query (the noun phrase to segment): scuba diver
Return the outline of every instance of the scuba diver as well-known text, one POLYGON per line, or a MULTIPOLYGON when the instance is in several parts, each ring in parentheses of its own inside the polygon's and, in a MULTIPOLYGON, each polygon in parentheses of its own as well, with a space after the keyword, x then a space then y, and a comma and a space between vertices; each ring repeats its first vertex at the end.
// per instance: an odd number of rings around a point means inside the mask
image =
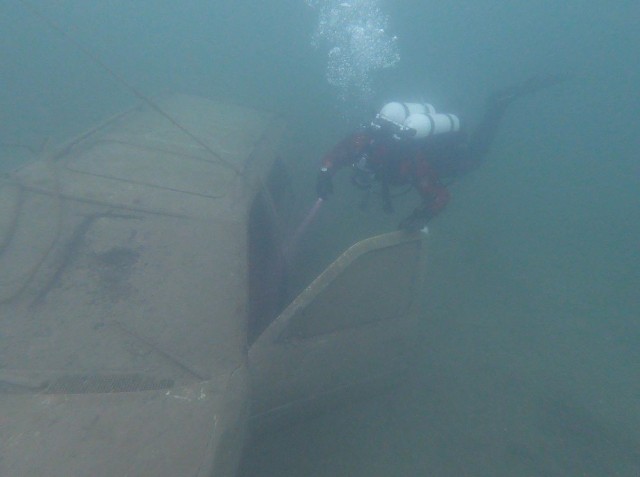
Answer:
POLYGON ((399 228, 413 232, 425 228, 428 222, 444 209, 451 197, 447 187, 456 179, 479 166, 485 158, 496 135, 499 124, 507 108, 515 100, 564 81, 560 76, 532 77, 523 82, 496 92, 488 97, 483 117, 476 130, 470 136, 461 130, 459 118, 452 114, 437 113, 430 104, 393 102, 385 104, 368 126, 360 128, 336 145, 323 157, 322 165, 317 177, 317 197, 326 200, 333 191, 332 178, 339 169, 345 166, 352 166, 351 183, 366 192, 361 207, 366 207, 375 184, 379 184, 384 212, 393 213, 391 188, 401 186, 416 188, 422 199, 420 203, 409 216, 400 222, 399 228))

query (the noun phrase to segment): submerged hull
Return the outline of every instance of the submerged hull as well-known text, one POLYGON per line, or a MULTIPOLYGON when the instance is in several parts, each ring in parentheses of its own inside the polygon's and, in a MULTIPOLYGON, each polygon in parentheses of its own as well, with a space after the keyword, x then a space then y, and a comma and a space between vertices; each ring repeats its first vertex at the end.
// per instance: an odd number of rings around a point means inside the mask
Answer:
POLYGON ((187 96, 174 96, 158 103, 189 135, 155 111, 139 108, 115 117, 71 142, 51 158, 25 166, 0 183, 0 410, 0 475, 95 476, 132 475, 175 476, 234 476, 248 431, 267 428, 284 417, 299 416, 356 395, 372 383, 386 382, 406 366, 417 308, 423 247, 421 235, 394 233, 364 241, 343 254, 295 300, 281 311, 274 283, 265 283, 265 276, 279 281, 282 245, 277 225, 288 211, 286 201, 278 200, 272 179, 287 136, 284 123, 272 114, 187 96), (392 286, 379 275, 393 274, 392 286))

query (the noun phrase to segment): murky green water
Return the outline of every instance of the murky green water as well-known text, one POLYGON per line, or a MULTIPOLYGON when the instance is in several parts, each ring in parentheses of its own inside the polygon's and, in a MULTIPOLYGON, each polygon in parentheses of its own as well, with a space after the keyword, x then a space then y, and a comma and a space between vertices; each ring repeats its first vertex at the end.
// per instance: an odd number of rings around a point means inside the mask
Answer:
MULTIPOLYGON (((513 105, 484 168, 452 186, 454 199, 446 212, 432 224, 421 330, 425 338, 410 378, 393 392, 357 403, 252 444, 243 469, 246 476, 640 476, 640 247, 640 143, 637 132, 640 72, 636 57, 640 36, 634 20, 640 16, 638 2, 531 2, 515 5, 490 0, 437 4, 414 0, 380 3, 388 17, 388 30, 398 37, 400 63, 373 76, 373 94, 367 102, 342 102, 337 91, 326 82, 326 50, 313 48, 310 41, 318 13, 302 0, 174 3, 169 1, 109 2, 68 0, 39 3, 43 11, 129 82, 149 96, 168 91, 190 92, 283 112, 293 128, 294 186, 301 205, 313 200, 313 181, 319 156, 386 99, 427 99, 475 124, 487 92, 536 73, 569 73, 569 83, 513 105)), ((1 7, 0 160, 5 171, 53 144, 134 103, 130 93, 15 2, 6 0, 1 7)), ((360 235, 390 230, 400 218, 357 211, 355 194, 341 191, 328 203, 313 231, 316 243, 338 244, 357 229, 360 235)))

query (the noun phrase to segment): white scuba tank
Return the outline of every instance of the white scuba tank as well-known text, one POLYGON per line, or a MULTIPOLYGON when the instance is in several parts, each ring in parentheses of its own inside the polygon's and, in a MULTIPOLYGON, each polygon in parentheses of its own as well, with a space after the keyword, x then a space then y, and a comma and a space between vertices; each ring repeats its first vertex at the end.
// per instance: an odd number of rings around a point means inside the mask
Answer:
POLYGON ((380 111, 378 116, 389 121, 402 125, 411 114, 435 114, 436 110, 431 104, 425 103, 390 102, 384 105, 380 111))
POLYGON ((440 134, 459 131, 460 127, 460 123, 459 119, 456 115, 439 113, 414 113, 409 115, 402 124, 404 127, 412 129, 416 131, 415 138, 418 139, 440 134))

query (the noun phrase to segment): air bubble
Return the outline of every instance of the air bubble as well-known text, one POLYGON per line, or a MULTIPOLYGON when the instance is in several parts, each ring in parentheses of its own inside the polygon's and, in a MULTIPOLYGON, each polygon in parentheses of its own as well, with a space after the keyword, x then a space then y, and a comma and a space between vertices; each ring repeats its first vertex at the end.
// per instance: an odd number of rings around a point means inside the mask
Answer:
POLYGON ((326 76, 329 83, 337 87, 341 98, 346 100, 354 96, 358 99, 365 100, 371 97, 373 93, 372 75, 377 70, 393 67, 400 59, 397 41, 397 37, 388 35, 387 30, 388 18, 379 7, 380 0, 354 0, 347 2, 336 0, 306 0, 308 5, 318 10, 318 23, 312 38, 312 44, 316 47, 326 47, 328 52, 326 76))

